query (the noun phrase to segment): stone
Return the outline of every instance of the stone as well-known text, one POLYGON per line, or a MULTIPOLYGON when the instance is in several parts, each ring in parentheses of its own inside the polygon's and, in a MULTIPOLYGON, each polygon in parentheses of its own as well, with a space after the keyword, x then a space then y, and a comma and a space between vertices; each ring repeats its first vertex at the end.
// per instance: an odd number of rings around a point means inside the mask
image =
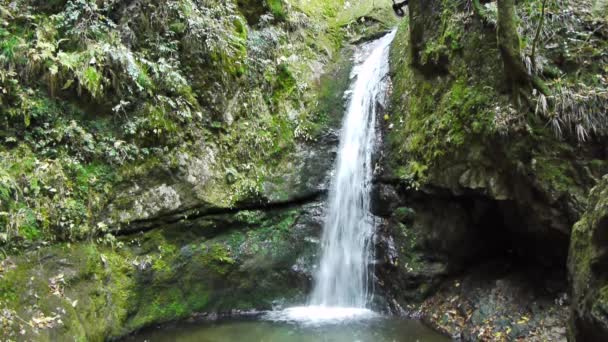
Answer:
POLYGON ((371 209, 372 214, 382 217, 387 217, 391 215, 400 204, 400 199, 397 192, 393 186, 387 184, 377 183, 372 187, 371 202, 371 209))

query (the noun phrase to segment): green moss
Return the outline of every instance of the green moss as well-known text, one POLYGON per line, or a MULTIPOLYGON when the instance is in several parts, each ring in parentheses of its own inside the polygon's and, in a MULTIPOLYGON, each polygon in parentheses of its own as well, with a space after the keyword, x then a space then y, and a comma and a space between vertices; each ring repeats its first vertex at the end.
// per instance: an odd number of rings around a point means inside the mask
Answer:
POLYGON ((280 100, 289 97, 293 93, 296 88, 297 83, 293 75, 289 69, 289 66, 285 64, 280 64, 277 68, 276 74, 274 82, 274 98, 275 102, 279 102, 280 100))
POLYGON ((244 224, 249 225, 255 225, 260 224, 265 217, 265 216, 264 212, 258 211, 252 211, 247 210, 243 211, 240 211, 234 215, 235 220, 240 221, 244 224))
POLYGON ((497 132, 495 107, 508 106, 508 101, 496 88, 495 77, 499 63, 495 43, 495 38, 473 30, 464 31, 456 15, 460 9, 450 3, 444 5, 438 20, 439 30, 428 32, 428 36, 420 46, 419 55, 411 53, 409 24, 406 20, 400 25, 390 55, 391 67, 394 72, 392 105, 389 120, 392 127, 386 139, 391 152, 391 167, 398 176, 421 184, 443 164, 458 157, 465 147, 481 144, 494 138, 497 132))
POLYGON ((315 126, 311 129, 313 137, 317 137, 329 127, 338 127, 341 122, 344 104, 344 99, 343 95, 350 85, 350 72, 353 65, 352 54, 352 50, 348 49, 344 49, 336 56, 336 60, 332 63, 330 69, 322 76, 316 92, 318 94, 316 100, 317 104, 314 110, 314 116, 305 118, 307 122, 315 126))
POLYGON ((561 192, 568 191, 577 187, 577 186, 574 182, 574 177, 577 173, 572 169, 572 165, 567 161, 556 158, 542 158, 536 160, 536 173, 540 180, 544 182, 554 189, 561 192))
MULTIPOLYGON (((436 160, 444 155, 473 140, 478 140, 493 133, 493 114, 488 108, 489 99, 485 90, 465 83, 462 79, 451 83, 438 83, 419 80, 418 86, 410 94, 406 123, 402 125, 402 131, 393 132, 389 139, 395 147, 413 157, 408 163, 408 173, 414 178, 424 175, 426 171, 436 160), (407 135, 404 145, 402 135, 407 135)), ((398 114, 393 121, 403 120, 398 114)))
POLYGON ((588 209, 577 223, 573 227, 569 249, 568 268, 572 293, 572 316, 570 320, 570 333, 578 337, 593 333, 586 330, 588 326, 594 326, 605 331, 606 326, 603 322, 604 313, 608 304, 608 287, 605 270, 601 265, 605 264, 606 255, 603 251, 606 247, 606 235, 602 230, 606 228, 605 223, 608 216, 608 178, 604 177, 590 193, 588 209))
POLYGON ((73 165, 73 170, 69 170, 74 174, 74 186, 78 191, 78 196, 81 198, 85 198, 94 191, 99 192, 106 192, 108 189, 108 184, 114 182, 116 176, 111 166, 106 164, 98 163, 93 163, 86 165, 79 164, 73 165))
MULTIPOLYGON (((43 248, 29 259, 24 256, 15 261, 18 267, 0 271, 3 278, 0 282, 0 307, 18 308, 22 318, 28 320, 31 316, 30 306, 35 305, 48 314, 61 307, 63 324, 58 333, 71 339, 98 341, 119 336, 148 325, 185 318, 195 312, 223 311, 233 309, 270 308, 273 300, 301 296, 302 285, 294 282, 290 273, 281 272, 294 263, 302 250, 303 238, 291 239, 296 232, 292 230, 302 209, 289 209, 276 212, 248 211, 234 215, 219 215, 210 217, 208 221, 196 221, 196 227, 175 227, 171 229, 159 229, 122 239, 122 247, 114 249, 93 243, 64 244, 43 248), (47 295, 50 278, 64 274, 63 296, 47 295), (39 258, 45 259, 44 267, 40 267, 39 258), (24 294, 22 289, 26 287, 33 290, 24 294)), ((43 330, 36 340, 47 340, 44 334, 52 332, 43 330)), ((317 249, 313 245, 311 255, 317 249)))
POLYGON ((204 284, 194 284, 188 284, 188 288, 181 288, 178 286, 166 288, 152 286, 148 289, 144 289, 141 295, 140 305, 135 316, 130 319, 126 327, 126 331, 130 331, 151 324, 172 321, 184 318, 193 312, 200 311, 207 305, 209 293, 204 284))
POLYGON ((280 20, 284 20, 286 16, 286 12, 283 4, 283 0, 266 0, 267 5, 274 17, 280 20))
POLYGON ((27 275, 27 269, 23 265, 14 269, 9 272, 2 272, 3 277, 0 283, 0 299, 3 305, 14 308, 18 306, 19 296, 20 290, 22 286, 26 283, 27 275))
MULTIPOLYGON (((46 260, 45 267, 40 267, 36 258, 29 260, 33 255, 21 257, 19 266, 3 273, 3 279, 0 283, 4 295, 0 297, 0 305, 5 308, 16 309, 18 314, 25 320, 29 320, 34 311, 40 310, 43 314, 51 316, 59 312, 63 323, 60 328, 63 334, 77 340, 101 341, 108 336, 117 336, 119 328, 126 317, 132 283, 129 276, 133 267, 127 263, 125 259, 109 250, 103 250, 92 244, 81 245, 60 245, 42 250, 46 260), (53 278, 60 277, 64 280, 57 282, 62 294, 49 294, 49 287, 53 278), (17 288, 20 293, 18 299, 11 299, 12 288, 17 288), (28 288, 27 292, 22 290, 28 288)), ((51 332, 45 329, 37 332, 25 329, 26 336, 37 336, 36 340, 49 340, 51 332)))
POLYGON ((300 213, 299 210, 292 210, 285 213, 283 217, 275 226, 277 230, 284 232, 288 232, 295 223, 300 213))
POLYGON ((224 275, 227 274, 235 263, 235 261, 232 257, 232 255, 225 245, 219 243, 215 243, 211 245, 206 244, 202 244, 200 247, 202 254, 199 256, 200 264, 204 267, 220 275, 224 275))
POLYGON ((431 63, 434 64, 439 64, 443 58, 447 55, 448 49, 446 45, 433 42, 429 42, 431 43, 427 44, 422 54, 421 59, 422 63, 425 64, 431 63))
POLYGON ((394 210, 393 216, 400 222, 405 222, 410 220, 414 218, 415 212, 414 210, 408 207, 400 207, 394 210))
POLYGON ((573 228, 572 238, 571 239, 570 250, 574 250, 576 251, 569 256, 569 265, 571 273, 576 273, 577 277, 575 282, 573 284, 577 289, 582 290, 585 283, 589 280, 589 276, 592 251, 590 247, 590 223, 588 217, 583 217, 573 228))
POLYGON ((607 307, 608 309, 608 284, 600 288, 598 292, 599 294, 597 302, 598 307, 599 305, 598 311, 603 312, 607 307))

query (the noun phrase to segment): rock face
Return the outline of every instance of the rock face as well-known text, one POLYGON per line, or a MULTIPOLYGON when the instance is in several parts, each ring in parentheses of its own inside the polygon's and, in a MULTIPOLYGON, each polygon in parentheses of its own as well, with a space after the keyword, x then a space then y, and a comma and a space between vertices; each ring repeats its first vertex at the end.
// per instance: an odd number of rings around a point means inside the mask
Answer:
POLYGON ((337 132, 334 127, 328 127, 327 132, 321 135, 318 140, 308 143, 299 143, 286 159, 285 163, 275 170, 276 174, 268 175, 261 192, 256 195, 243 198, 240 202, 231 204, 227 199, 231 191, 226 186, 223 175, 218 174, 214 152, 208 149, 203 151, 178 154, 178 164, 174 167, 167 167, 168 163, 157 168, 143 177, 137 177, 124 182, 99 219, 115 233, 123 234, 152 226, 157 226, 163 222, 174 222, 193 215, 201 215, 221 211, 228 211, 232 208, 268 207, 277 204, 314 200, 327 191, 329 180, 329 171, 332 167, 338 141, 337 132))
POLYGON ((267 211, 243 211, 231 214, 209 216, 114 240, 109 247, 99 243, 86 243, 57 245, 3 260, 0 266, 2 298, 6 306, 1 318, 7 323, 13 317, 35 317, 35 329, 31 330, 20 321, 3 327, 3 335, 42 341, 70 339, 100 341, 118 337, 151 324, 186 318, 193 313, 232 313, 242 310, 266 310, 303 301, 309 289, 318 248, 318 239, 322 225, 323 205, 318 203, 267 211))
POLYGON ((353 44, 387 31, 394 22, 389 0, 347 2, 272 0, 232 0, 226 1, 156 0, 80 2, 27 0, 0 4, 0 45, 21 46, 14 60, 0 59, 0 160, 0 263, 0 339, 103 341, 116 338, 148 325, 190 317, 194 314, 212 315, 245 310, 263 310, 304 302, 310 286, 324 210, 323 203, 335 155, 344 104, 343 94, 349 84, 353 44), (52 47, 32 69, 28 57, 39 53, 40 44, 52 47), (19 99, 29 99, 36 108, 36 119, 32 121, 19 99), (5 84, 5 69, 19 81, 5 84), (22 33, 40 29, 39 34, 22 33))
MULTIPOLYGON (((575 130, 566 129, 561 136, 550 131, 550 117, 565 115, 568 109, 550 103, 542 114, 536 106, 540 90, 525 89, 513 96, 510 76, 503 68, 504 56, 496 30, 496 8, 492 2, 470 8, 456 1, 410 1, 409 18, 400 26, 391 54, 392 80, 392 105, 387 112, 384 128, 384 147, 375 179, 375 213, 383 218, 379 234, 377 274, 380 280, 380 289, 386 293, 396 312, 422 310, 422 316, 438 328, 450 322, 439 307, 455 311, 462 322, 445 331, 474 341, 474 327, 479 328, 479 311, 499 317, 507 314, 481 307, 501 304, 483 304, 485 299, 497 300, 493 293, 504 291, 526 293, 540 287, 532 275, 537 273, 556 280, 555 290, 540 291, 536 298, 541 302, 561 302, 555 309, 556 315, 544 310, 556 324, 544 330, 538 321, 517 336, 532 340, 537 328, 547 336, 552 336, 551 329, 556 328, 556 339, 563 339, 566 278, 564 273, 572 228, 584 212, 589 191, 608 170, 604 148, 606 132, 599 132, 584 142, 577 142, 575 130), (481 282, 479 294, 470 287, 449 290, 449 284, 470 282, 476 268, 498 259, 507 267, 481 282), (449 306, 451 298, 460 305, 449 306), (522 269, 536 270, 521 273, 522 269)), ((562 84, 575 93, 580 79, 573 71, 590 76, 597 70, 588 64, 575 62, 585 59, 594 60, 593 56, 566 57, 566 51, 551 46, 553 41, 537 49, 536 54, 544 57, 542 79, 559 103, 562 84), (554 77, 548 70, 557 70, 561 80, 554 77), (572 58, 569 69, 563 58, 572 58)), ((517 3, 515 13, 530 22, 520 22, 520 35, 534 32, 540 14, 534 8, 517 3)), ((594 19, 586 9, 591 1, 583 1, 572 8, 576 31, 587 32, 594 19)), ((503 322, 503 327, 489 326, 483 329, 496 339, 515 329, 517 324, 503 322)), ((510 316, 532 314, 524 302, 502 303, 511 310, 510 316)), ((559 23, 548 24, 556 42, 567 38, 570 33, 559 30, 559 23)), ((529 57, 532 47, 522 43, 522 56, 529 57)), ((603 51, 602 38, 589 45, 603 51)), ((564 9, 551 7, 551 15, 559 15, 564 9)), ((601 118, 605 110, 597 109, 593 115, 601 118)), ((594 87, 590 80, 586 87, 594 87)))
MULTIPOLYGON (((92 2, 23 0, 0 3, 0 161, 0 339, 61 340, 70 339, 99 341, 118 337, 145 326, 188 317, 195 313, 213 314, 252 309, 262 310, 302 301, 309 289, 322 221, 323 203, 337 144, 344 92, 349 82, 351 44, 377 36, 394 25, 389 1, 209 0, 149 0, 92 2)), ((607 69, 605 1, 576 0, 563 7, 549 5, 542 44, 531 46, 540 15, 540 0, 517 2, 523 59, 536 83, 514 91, 511 76, 505 73, 496 30, 497 7, 488 1, 410 0, 410 17, 401 22, 391 54, 392 96, 383 123, 383 147, 377 158, 372 210, 378 219, 377 257, 378 307, 402 314, 419 312, 424 320, 448 334, 465 340, 514 338, 557 340, 564 339, 566 259, 572 288, 571 340, 600 341, 608 335, 607 218, 608 181, 604 179, 588 197, 589 191, 608 170, 605 123, 607 69)))
POLYGON ((605 178, 591 191, 587 209, 580 221, 576 223, 573 230, 568 263, 568 270, 571 283, 572 303, 570 326, 570 336, 572 341, 597 341, 605 339, 608 334, 608 270, 607 266, 608 256, 608 177, 605 178))

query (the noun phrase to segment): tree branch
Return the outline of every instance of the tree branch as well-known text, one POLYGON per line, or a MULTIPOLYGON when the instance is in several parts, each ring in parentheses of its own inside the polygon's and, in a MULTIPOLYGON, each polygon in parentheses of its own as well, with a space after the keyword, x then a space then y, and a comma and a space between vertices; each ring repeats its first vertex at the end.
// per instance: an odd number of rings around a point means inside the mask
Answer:
POLYGON ((545 14, 546 2, 548 0, 543 0, 541 10, 541 16, 540 21, 537 27, 535 37, 533 41, 531 56, 532 68, 534 70, 536 70, 536 64, 535 57, 537 44, 542 30, 542 27, 544 23, 545 14))

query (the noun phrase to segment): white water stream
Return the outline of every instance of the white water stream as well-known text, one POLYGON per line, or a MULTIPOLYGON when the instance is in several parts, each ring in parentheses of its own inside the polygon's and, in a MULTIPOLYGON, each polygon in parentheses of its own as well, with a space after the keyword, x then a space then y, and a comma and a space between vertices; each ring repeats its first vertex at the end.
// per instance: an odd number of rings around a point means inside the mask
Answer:
POLYGON ((392 33, 363 47, 356 58, 360 61, 354 68, 351 75, 353 82, 350 91, 350 100, 343 124, 335 174, 330 192, 329 205, 322 240, 322 255, 314 289, 311 298, 311 305, 331 307, 342 307, 365 308, 370 296, 369 266, 373 260, 373 245, 374 226, 370 211, 370 191, 373 170, 372 159, 376 137, 376 122, 377 102, 383 100, 386 90, 386 78, 388 71, 388 50, 395 33, 392 33))
POLYGON ((355 66, 351 74, 352 84, 346 95, 349 101, 342 128, 335 172, 330 193, 322 240, 322 254, 318 271, 315 277, 315 286, 310 298, 310 306, 290 308, 274 316, 277 320, 285 319, 317 322, 321 321, 344 320, 374 316, 373 312, 367 309, 371 297, 370 282, 370 266, 373 261, 373 247, 374 223, 370 213, 370 194, 373 170, 372 159, 376 137, 376 120, 378 104, 385 100, 387 79, 389 68, 389 47, 395 35, 394 31, 381 38, 362 46, 355 55, 355 66))

